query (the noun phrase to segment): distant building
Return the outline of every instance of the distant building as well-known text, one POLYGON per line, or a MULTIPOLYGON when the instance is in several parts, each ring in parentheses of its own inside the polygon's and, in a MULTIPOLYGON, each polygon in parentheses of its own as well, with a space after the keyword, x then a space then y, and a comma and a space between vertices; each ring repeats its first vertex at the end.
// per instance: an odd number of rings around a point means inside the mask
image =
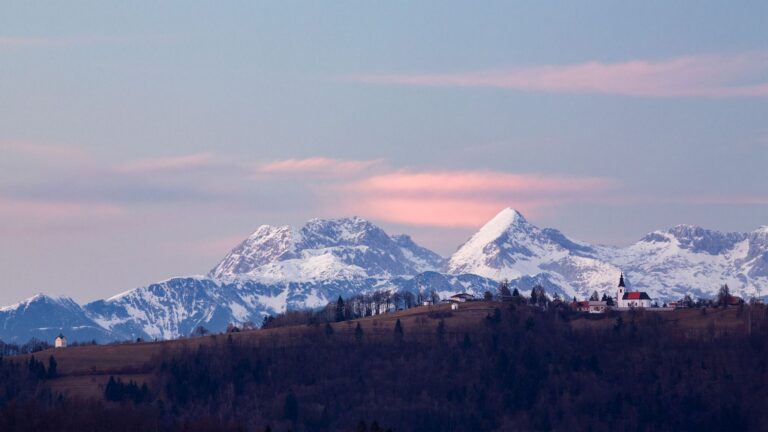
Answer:
POLYGON ((55 341, 54 342, 54 347, 57 348, 66 348, 67 346, 67 342, 66 337, 62 334, 60 332, 60 335, 56 337, 55 341))
POLYGON ((574 310, 580 312, 588 312, 589 310, 589 301, 576 301, 574 297, 574 301, 570 303, 570 307, 574 310))
POLYGON ((459 303, 457 302, 451 302, 451 310, 458 310, 459 308, 459 303))
POLYGON ((588 301, 587 309, 588 313, 593 314, 604 313, 608 310, 607 301, 588 301))
POLYGON ((448 301, 457 303, 461 303, 474 300, 474 296, 470 294, 466 293, 460 293, 452 296, 448 299, 448 301))
POLYGON ((585 301, 576 301, 571 303, 571 308, 579 312, 584 312, 588 313, 593 314, 605 313, 608 309, 607 302, 603 301, 597 301, 587 300, 585 301))
POLYGON ((740 305, 744 303, 744 301, 741 297, 735 296, 730 296, 727 301, 727 305, 730 306, 736 306, 740 305))
POLYGON ((625 291, 626 288, 622 273, 618 284, 617 307, 620 308, 650 308, 652 303, 651 299, 647 293, 638 291, 630 292, 625 291))

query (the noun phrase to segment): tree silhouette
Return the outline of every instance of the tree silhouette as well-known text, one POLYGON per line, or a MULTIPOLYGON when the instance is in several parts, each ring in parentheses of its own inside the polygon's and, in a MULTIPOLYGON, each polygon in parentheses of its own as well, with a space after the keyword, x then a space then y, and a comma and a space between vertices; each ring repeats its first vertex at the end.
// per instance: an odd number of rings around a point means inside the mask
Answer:
POLYGON ((47 373, 47 377, 49 378, 53 378, 57 377, 58 373, 57 368, 57 362, 52 354, 49 358, 49 364, 47 373))
POLYGON ((299 410, 298 402, 294 394, 291 392, 286 396, 284 408, 284 418, 294 421, 298 418, 299 410))
POLYGON ((732 296, 729 288, 727 284, 723 284, 719 289, 717 297, 717 301, 718 305, 723 306, 728 306, 731 302, 732 296))
POLYGON ((345 320, 345 303, 343 299, 340 294, 336 306, 336 313, 335 318, 336 322, 340 322, 345 320))
POLYGON ((394 331, 394 333, 395 341, 400 342, 402 342, 403 338, 403 328, 400 319, 398 318, 395 324, 394 331))

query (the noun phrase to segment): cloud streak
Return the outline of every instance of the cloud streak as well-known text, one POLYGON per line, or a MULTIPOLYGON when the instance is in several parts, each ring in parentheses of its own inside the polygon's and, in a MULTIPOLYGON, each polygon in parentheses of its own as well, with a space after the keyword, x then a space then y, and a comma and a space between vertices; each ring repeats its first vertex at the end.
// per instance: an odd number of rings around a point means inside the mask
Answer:
POLYGON ((311 157, 313 158, 279 160, 261 164, 257 169, 258 174, 278 175, 320 177, 342 177, 355 175, 363 172, 381 163, 381 160, 355 160, 337 159, 322 157, 311 157))
POLYGON ((442 87, 480 87, 524 91, 575 94, 604 94, 635 97, 656 97, 660 98, 689 97, 723 98, 728 97, 768 97, 768 53, 746 53, 734 55, 710 55, 684 56, 662 61, 634 60, 619 63, 591 62, 568 65, 553 65, 518 67, 500 70, 459 73, 408 74, 373 74, 349 76, 347 80, 365 83, 442 87))
POLYGON ((428 171, 420 172, 399 171, 391 173, 371 176, 348 184, 334 186, 326 189, 322 186, 316 186, 326 203, 335 210, 350 214, 359 214, 379 220, 404 224, 441 227, 475 227, 481 225, 502 208, 512 206, 528 214, 535 214, 542 208, 555 206, 581 199, 589 199, 613 188, 614 184, 606 179, 594 177, 576 177, 535 174, 516 174, 494 171, 428 171))
POLYGON ((198 153, 194 154, 173 157, 144 159, 125 163, 119 165, 114 169, 118 172, 126 174, 140 174, 164 171, 181 171, 197 169, 212 166, 214 161, 213 153, 198 153))

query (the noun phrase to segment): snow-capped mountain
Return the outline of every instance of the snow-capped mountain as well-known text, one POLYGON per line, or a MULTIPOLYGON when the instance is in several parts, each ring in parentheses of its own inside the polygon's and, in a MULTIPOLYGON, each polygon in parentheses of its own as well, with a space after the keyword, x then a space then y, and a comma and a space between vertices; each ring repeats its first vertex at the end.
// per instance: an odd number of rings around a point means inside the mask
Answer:
POLYGON ((61 331, 66 331, 71 340, 89 341, 94 339, 101 341, 113 339, 119 336, 104 328, 89 318, 79 305, 69 298, 60 298, 39 294, 16 304, 0 308, 0 340, 7 342, 25 343, 33 337, 51 342, 61 331))
POLYGON ((665 231, 654 231, 629 247, 595 246, 568 238, 558 231, 550 228, 541 229, 531 224, 517 211, 506 208, 484 226, 453 254, 448 263, 448 272, 454 274, 473 273, 497 280, 509 279, 513 285, 527 290, 535 282, 567 296, 586 297, 593 291, 614 293, 619 274, 623 271, 631 289, 647 291, 652 297, 664 301, 678 299, 685 295, 713 297, 722 284, 727 283, 734 292, 745 297, 765 295, 768 291, 768 227, 763 227, 751 233, 723 233, 689 225, 680 225, 665 231))
POLYGON ((507 279, 520 288, 529 289, 530 282, 540 275, 539 282, 545 280, 562 295, 579 297, 594 290, 603 291, 615 286, 621 272, 619 268, 601 259, 597 250, 588 244, 569 239, 555 229, 541 229, 531 224, 518 211, 508 208, 503 210, 484 226, 456 251, 448 261, 447 272, 453 274, 473 273, 495 280, 507 279))
POLYGON ((763 227, 751 233, 724 233, 689 225, 679 225, 668 230, 649 233, 638 242, 626 248, 601 248, 601 256, 624 269, 634 287, 648 291, 653 296, 664 298, 679 298, 687 294, 694 296, 710 297, 715 294, 720 285, 727 283, 734 292, 746 298, 754 296, 759 297, 768 293, 768 227, 763 227))
POLYGON ((271 284, 255 281, 238 280, 230 283, 225 283, 201 277, 176 278, 130 291, 109 299, 91 303, 84 306, 85 311, 98 324, 125 339, 168 339, 191 334, 198 325, 214 331, 222 331, 229 323, 260 322, 265 315, 283 312, 288 309, 299 309, 323 307, 340 296, 347 298, 358 294, 380 290, 395 292, 405 291, 416 292, 433 290, 443 296, 465 291, 480 295, 487 290, 495 290, 497 282, 475 275, 447 275, 435 272, 425 272, 414 276, 379 279, 375 278, 305 282, 284 282, 271 284))
POLYGON ((33 337, 50 340, 62 330, 70 340, 165 339, 188 335, 200 324, 213 331, 222 331, 228 323, 260 322, 264 315, 292 309, 321 307, 340 296, 347 297, 377 290, 421 292, 435 291, 442 296, 464 291, 479 294, 487 290, 495 291, 500 280, 509 278, 511 286, 527 292, 536 284, 562 296, 584 298, 594 291, 614 294, 619 275, 623 271, 629 288, 647 291, 651 297, 665 302, 686 295, 713 297, 721 284, 728 283, 734 293, 746 297, 768 294, 768 225, 750 233, 723 233, 687 225, 650 233, 629 247, 596 246, 569 238, 556 229, 536 227, 515 210, 505 208, 466 242, 447 261, 404 235, 391 236, 375 225, 361 218, 313 219, 300 228, 263 225, 230 252, 205 276, 176 277, 81 306, 70 299, 39 295, 15 305, 0 308, 0 340, 24 342, 33 337))
POLYGON ((416 244, 407 236, 389 236, 381 228, 361 218, 354 217, 341 219, 312 219, 301 228, 263 225, 228 254, 209 274, 211 278, 228 281, 239 279, 256 280, 264 282, 293 281, 307 282, 312 281, 372 278, 389 278, 439 269, 444 261, 440 256, 416 244))
MULTIPOLYGON (((262 226, 235 248, 206 276, 177 277, 80 306, 69 300, 69 321, 83 320, 104 333, 99 337, 80 338, 65 324, 56 327, 56 333, 61 329, 73 340, 95 339, 101 342, 117 339, 168 339, 191 334, 196 327, 201 325, 213 331, 222 331, 228 323, 260 322, 265 315, 293 309, 322 307, 340 296, 347 297, 376 290, 425 292, 434 290, 443 296, 466 290, 477 294, 496 288, 496 281, 474 275, 447 275, 433 271, 443 266, 445 260, 435 253, 418 245, 407 235, 390 236, 374 224, 359 218, 329 220, 313 219, 301 228, 262 226)), ((5 309, 17 311, 19 304, 5 309)))

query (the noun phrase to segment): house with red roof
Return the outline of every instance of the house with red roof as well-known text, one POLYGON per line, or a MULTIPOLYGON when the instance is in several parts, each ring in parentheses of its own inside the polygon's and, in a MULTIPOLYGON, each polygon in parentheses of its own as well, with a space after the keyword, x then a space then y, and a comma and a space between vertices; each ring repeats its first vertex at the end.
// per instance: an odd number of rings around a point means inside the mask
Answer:
POLYGON ((623 273, 622 273, 619 281, 617 299, 617 308, 651 308, 652 300, 646 292, 636 291, 626 291, 625 283, 623 277, 623 273))

